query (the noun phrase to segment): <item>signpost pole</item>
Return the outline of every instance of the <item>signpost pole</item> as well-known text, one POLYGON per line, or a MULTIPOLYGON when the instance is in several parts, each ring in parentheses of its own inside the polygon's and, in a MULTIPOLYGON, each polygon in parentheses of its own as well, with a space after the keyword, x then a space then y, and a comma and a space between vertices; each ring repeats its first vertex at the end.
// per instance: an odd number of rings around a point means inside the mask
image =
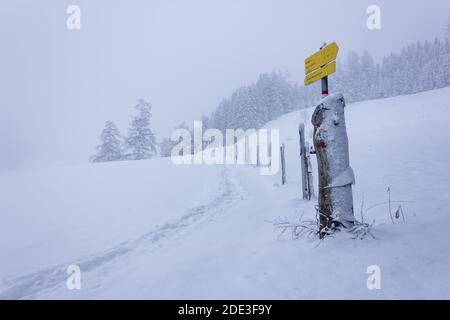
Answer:
MULTIPOLYGON (((325 77, 321 79, 322 95, 322 97, 324 97, 328 96, 328 76, 325 76, 325 77)), ((320 49, 321 51, 327 45, 326 42, 325 42, 320 49)))
POLYGON ((328 76, 325 77, 321 79, 322 89, 322 97, 324 97, 328 96, 328 76))

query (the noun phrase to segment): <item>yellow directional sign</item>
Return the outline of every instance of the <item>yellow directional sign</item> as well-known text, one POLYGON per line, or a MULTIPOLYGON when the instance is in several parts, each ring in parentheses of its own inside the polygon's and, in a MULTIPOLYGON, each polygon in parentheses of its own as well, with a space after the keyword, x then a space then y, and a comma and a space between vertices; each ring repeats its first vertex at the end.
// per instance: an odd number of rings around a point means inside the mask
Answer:
POLYGON ((309 74, 305 77, 304 84, 307 85, 311 84, 335 72, 336 72, 336 61, 332 61, 334 62, 328 64, 321 68, 309 74))
POLYGON ((339 49, 338 45, 334 42, 329 45, 323 48, 319 51, 309 57, 305 61, 305 75, 306 75, 319 68, 336 59, 339 49))

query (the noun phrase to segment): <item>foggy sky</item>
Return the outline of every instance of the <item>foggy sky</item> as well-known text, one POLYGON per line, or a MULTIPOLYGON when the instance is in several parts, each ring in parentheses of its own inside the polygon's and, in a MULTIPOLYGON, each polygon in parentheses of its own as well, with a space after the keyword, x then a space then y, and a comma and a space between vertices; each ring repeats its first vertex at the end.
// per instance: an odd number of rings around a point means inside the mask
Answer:
POLYGON ((407 1, 377 0, 315 1, 293 0, 121 0, 70 0, 44 0, 36 1, 4 0, 0 5, 0 170, 82 163, 93 153, 105 121, 111 120, 117 123, 124 135, 138 97, 153 103, 153 127, 159 139, 184 119, 189 125, 203 113, 208 114, 237 87, 253 82, 260 73, 278 70, 288 71, 296 82, 303 83, 303 62, 305 57, 316 51, 323 41, 338 41, 341 58, 350 50, 361 51, 366 48, 378 61, 384 54, 399 51, 403 46, 419 40, 432 40, 436 37, 442 37, 450 10, 450 4, 447 0, 407 1), (71 4, 80 5, 82 12, 82 28, 78 32, 66 29, 66 8, 71 4), (371 31, 366 28, 366 7, 372 4, 381 6, 382 30, 371 31))

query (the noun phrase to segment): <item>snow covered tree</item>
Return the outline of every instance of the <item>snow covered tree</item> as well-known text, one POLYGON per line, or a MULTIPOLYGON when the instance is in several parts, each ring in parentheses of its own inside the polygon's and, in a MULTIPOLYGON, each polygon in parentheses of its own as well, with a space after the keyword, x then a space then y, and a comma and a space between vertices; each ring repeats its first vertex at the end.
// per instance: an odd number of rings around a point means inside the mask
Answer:
POLYGON ((97 153, 89 159, 93 162, 99 162, 118 161, 122 159, 121 142, 121 138, 120 133, 116 125, 111 121, 107 121, 103 130, 101 134, 101 144, 97 146, 97 153))
POLYGON ((170 157, 172 149, 175 144, 176 143, 172 142, 169 138, 164 138, 161 140, 160 147, 160 153, 162 157, 170 157))
POLYGON ((363 90, 365 90, 365 98, 374 98, 375 94, 375 88, 377 84, 377 69, 374 60, 367 50, 364 50, 360 58, 360 62, 361 64, 360 68, 361 72, 361 85, 363 90))
POLYGON ((142 99, 140 99, 135 107, 138 110, 138 114, 133 118, 125 143, 125 158, 128 160, 141 160, 150 158, 157 154, 156 144, 156 139, 155 135, 150 128, 151 110, 151 104, 142 99))
POLYGON ((242 128, 243 129, 262 127, 265 123, 274 119, 285 113, 298 109, 312 106, 319 96, 314 86, 305 88, 294 84, 289 81, 289 75, 284 72, 274 72, 261 74, 256 82, 247 86, 243 86, 234 90, 230 97, 223 99, 210 117, 208 127, 213 127, 221 130, 242 128))
POLYGON ((233 111, 232 113, 233 115, 232 128, 242 128, 246 129, 248 125, 252 126, 252 120, 254 120, 254 117, 248 119, 249 113, 249 100, 248 91, 246 87, 242 87, 233 92, 231 100, 231 106, 233 111))
POLYGON ((262 127, 265 123, 259 112, 258 101, 258 91, 255 85, 250 85, 247 89, 247 94, 246 107, 245 105, 246 111, 246 118, 245 125, 242 129, 257 128, 262 127))
POLYGON ((228 109, 230 109, 230 103, 229 99, 223 99, 220 103, 211 117, 212 121, 213 121, 214 127, 224 132, 227 127, 229 122, 228 119, 228 113, 229 115, 228 109))
POLYGON ((448 42, 450 42, 450 15, 449 15, 447 24, 445 32, 445 40, 448 42))
MULTIPOLYGON (((170 133, 169 137, 166 137, 161 140, 160 147, 161 156, 164 157, 170 157, 172 152, 173 147, 180 143, 181 142, 181 138, 177 141, 172 141, 170 136, 172 135, 170 133)), ((173 130, 180 129, 184 129, 188 131, 189 131, 191 138, 191 147, 190 154, 194 154, 194 134, 193 129, 189 128, 184 121, 177 126, 173 130)), ((204 132, 209 128, 205 124, 205 123, 209 123, 209 121, 206 117, 202 116, 202 121, 206 121, 203 123, 203 132, 204 132)), ((205 144, 202 145, 205 146, 205 144)))
POLYGON ((362 77, 363 75, 361 69, 361 61, 360 57, 357 52, 350 51, 347 57, 345 67, 348 75, 347 79, 347 83, 345 85, 346 90, 344 92, 349 101, 359 101, 363 99, 362 96, 363 93, 362 88, 362 77))
POLYGON ((448 40, 444 45, 442 61, 441 62, 441 70, 442 86, 450 86, 450 40, 448 40))

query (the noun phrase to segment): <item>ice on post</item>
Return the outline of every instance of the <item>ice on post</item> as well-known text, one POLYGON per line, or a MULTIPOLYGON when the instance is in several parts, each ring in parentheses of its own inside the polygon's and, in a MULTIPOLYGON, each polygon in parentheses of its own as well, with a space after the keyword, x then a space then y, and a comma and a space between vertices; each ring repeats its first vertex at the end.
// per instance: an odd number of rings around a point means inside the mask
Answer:
POLYGON ((312 123, 314 126, 314 133, 313 140, 318 162, 319 188, 319 204, 320 222, 321 228, 330 228, 336 223, 341 224, 345 227, 349 227, 353 225, 354 221, 353 198, 352 193, 352 185, 355 181, 353 171, 350 166, 348 140, 345 122, 344 112, 345 102, 342 94, 336 93, 328 96, 320 100, 312 116, 312 123))

